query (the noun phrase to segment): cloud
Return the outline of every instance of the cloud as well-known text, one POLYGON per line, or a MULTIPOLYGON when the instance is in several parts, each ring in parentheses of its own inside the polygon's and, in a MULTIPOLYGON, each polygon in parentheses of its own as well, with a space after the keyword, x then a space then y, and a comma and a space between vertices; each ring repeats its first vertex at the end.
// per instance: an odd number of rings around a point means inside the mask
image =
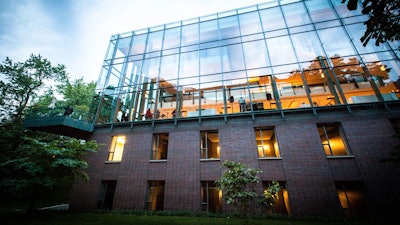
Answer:
POLYGON ((255 0, 198 0, 194 1, 174 0, 148 0, 144 1, 122 0, 56 0, 0 0, 0 59, 4 60, 7 55, 15 61, 24 61, 32 54, 39 54, 48 59, 54 64, 64 64, 71 78, 75 79, 83 76, 86 81, 96 81, 101 71, 101 67, 105 56, 111 35, 188 19, 259 3, 255 0))
POLYGON ((54 45, 55 45, 64 39, 63 34, 56 32, 54 28, 55 24, 51 18, 38 1, 32 0, 34 1, 23 1, 22 4, 14 4, 12 8, 10 7, 10 11, 2 12, 2 17, 7 17, 7 26, 4 27, 0 33, 0 45, 2 49, 0 55, 4 59, 7 55, 14 60, 23 61, 28 58, 30 54, 45 54, 54 53, 55 50, 54 45))

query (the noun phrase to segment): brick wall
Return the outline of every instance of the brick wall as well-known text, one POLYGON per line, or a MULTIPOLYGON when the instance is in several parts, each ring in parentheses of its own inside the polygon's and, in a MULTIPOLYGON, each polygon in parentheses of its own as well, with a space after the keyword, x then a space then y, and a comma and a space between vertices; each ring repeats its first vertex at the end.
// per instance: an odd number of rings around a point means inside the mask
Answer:
MULTIPOLYGON (((391 137, 394 132, 388 120, 398 114, 364 109, 362 110, 353 110, 352 113, 327 111, 314 115, 308 112, 293 112, 286 114, 284 118, 279 115, 256 115, 254 120, 248 115, 229 118, 226 122, 221 118, 197 120, 198 119, 180 121, 175 125, 173 121, 160 123, 153 126, 149 123, 136 124, 131 128, 130 124, 108 127, 98 127, 91 138, 104 144, 97 153, 92 153, 87 156, 90 167, 87 171, 91 181, 77 183, 71 193, 71 209, 95 209, 101 180, 117 180, 113 209, 144 209, 146 198, 148 180, 165 180, 164 210, 201 210, 200 181, 213 181, 219 178, 222 172, 220 165, 224 160, 239 161, 250 167, 262 168, 263 172, 260 176, 262 180, 273 180, 286 181, 286 187, 288 191, 290 208, 293 215, 318 215, 333 216, 342 214, 339 200, 336 192, 335 181, 362 181, 365 187, 365 198, 367 207, 373 212, 394 210, 392 203, 400 199, 397 191, 399 172, 392 164, 383 164, 378 161, 388 154, 400 140, 391 137), (352 156, 328 158, 322 148, 316 124, 340 121, 352 156), (274 126, 281 157, 276 159, 258 159, 254 130, 258 126, 274 126), (200 130, 219 130, 220 160, 200 160, 200 130), (153 133, 169 133, 168 157, 166 161, 149 162, 153 133), (121 163, 106 163, 111 135, 125 134, 127 138, 121 163), (382 207, 383 202, 388 203, 382 207)), ((230 210, 225 204, 223 210, 230 210)), ((257 189, 262 190, 261 183, 257 189)))

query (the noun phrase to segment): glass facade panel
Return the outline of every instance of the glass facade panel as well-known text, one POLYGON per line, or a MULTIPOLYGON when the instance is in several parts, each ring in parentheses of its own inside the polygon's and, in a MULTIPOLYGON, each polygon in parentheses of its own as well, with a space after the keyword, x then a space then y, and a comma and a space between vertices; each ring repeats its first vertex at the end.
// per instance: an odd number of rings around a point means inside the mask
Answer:
POLYGON ((147 34, 143 34, 141 35, 136 35, 132 38, 134 39, 132 48, 131 49, 130 55, 144 54, 146 47, 147 34))
POLYGON ((289 44, 287 44, 291 42, 288 36, 281 36, 283 37, 272 38, 267 40, 269 55, 274 56, 272 57, 271 58, 271 64, 274 65, 279 65, 292 63, 297 61, 295 55, 293 51, 293 47, 289 44))
POLYGON ((178 77, 178 67, 179 55, 171 55, 167 56, 164 56, 162 59, 160 71, 160 78, 163 79, 177 79, 178 77))
POLYGON ((258 68, 269 66, 269 61, 264 40, 259 40, 261 41, 256 41, 243 43, 243 51, 245 56, 246 66, 247 69, 258 68))
POLYGON ((182 34, 181 45, 184 46, 189 45, 193 45, 198 44, 199 36, 199 25, 200 24, 197 23, 188 25, 182 27, 182 34))
POLYGON ((167 29, 165 30, 164 39, 163 49, 166 50, 164 49, 176 48, 180 46, 181 27, 174 27, 176 28, 167 29))
POLYGON ((162 49, 162 42, 164 33, 163 29, 162 31, 160 31, 149 33, 149 35, 146 52, 150 52, 159 51, 162 49))
POLYGON ((240 27, 241 35, 243 36, 251 34, 259 33, 262 31, 258 14, 257 10, 253 12, 247 13, 239 15, 240 27))
POLYGON ((212 49, 200 50, 200 75, 212 74, 221 72, 221 58, 226 58, 224 59, 228 60, 228 56, 221 56, 220 49, 221 48, 210 48, 212 49))
POLYGON ((331 9, 329 4, 330 0, 321 0, 317 1, 305 1, 306 6, 310 14, 311 18, 313 22, 318 22, 336 19, 333 9, 331 9))
POLYGON ((301 25, 309 24, 312 22, 311 21, 304 5, 302 1, 297 3, 283 5, 282 8, 286 23, 288 27, 300 26, 301 25))
POLYGON ((242 49, 242 45, 240 44, 237 44, 233 45, 229 45, 221 48, 221 55, 222 61, 221 63, 223 72, 227 72, 240 70, 244 70, 244 62, 242 49))
POLYGON ((358 1, 357 10, 348 10, 347 8, 347 4, 340 3, 342 2, 340 1, 332 1, 330 2, 334 5, 334 9, 336 10, 340 17, 344 18, 349 17, 358 16, 356 15, 361 15, 362 5, 360 1, 358 1))
POLYGON ((219 19, 219 26, 221 39, 224 39, 236 37, 240 36, 238 21, 238 20, 237 16, 229 16, 231 17, 227 17, 219 19))
POLYGON ((189 52, 180 54, 180 61, 179 66, 180 64, 179 78, 185 78, 194 76, 198 75, 199 65, 199 59, 197 50, 192 52, 189 52))
POLYGON ((355 53, 352 46, 349 38, 344 32, 342 27, 336 27, 334 28, 318 30, 317 32, 319 35, 326 52, 327 52, 328 56, 334 56, 338 55, 343 56, 354 55, 355 53))
POLYGON ((292 35, 292 40, 296 50, 297 58, 300 62, 309 62, 316 59, 318 56, 322 56, 323 55, 323 51, 321 45, 315 32, 305 32, 307 33, 303 33, 292 35))
POLYGON ((212 20, 208 21, 202 22, 200 24, 200 43, 215 41, 219 40, 218 25, 218 20, 212 20))
POLYGON ((274 8, 269 8, 261 10, 259 12, 262 22, 262 26, 264 31, 269 31, 281 29, 286 27, 281 10, 279 7, 272 7, 274 8))
POLYGON ((288 0, 288 1, 271 2, 260 5, 172 23, 112 36, 97 84, 91 115, 95 122, 100 124, 117 122, 166 119, 170 118, 214 116, 238 113, 258 113, 265 110, 278 110, 327 107, 334 105, 348 105, 398 100, 400 96, 394 82, 398 80, 400 71, 398 42, 383 43, 378 47, 374 45, 374 39, 365 48, 359 40, 363 34, 365 17, 359 10, 349 11, 344 3, 329 0, 313 1, 288 0), (147 111, 151 112, 151 116, 145 117, 147 111))
POLYGON ((361 23, 357 23, 359 24, 349 25, 348 27, 348 31, 358 52, 361 54, 368 53, 372 52, 385 51, 389 50, 387 44, 385 43, 379 45, 381 46, 376 46, 374 41, 371 41, 364 47, 360 39, 364 34, 365 30, 365 25, 361 23))

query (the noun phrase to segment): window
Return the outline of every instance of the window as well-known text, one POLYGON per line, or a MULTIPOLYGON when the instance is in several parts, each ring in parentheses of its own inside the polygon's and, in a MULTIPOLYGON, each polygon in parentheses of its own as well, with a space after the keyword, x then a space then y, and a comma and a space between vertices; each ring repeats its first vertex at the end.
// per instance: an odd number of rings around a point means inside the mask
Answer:
POLYGON ((126 138, 125 136, 113 136, 112 139, 109 153, 108 160, 109 161, 121 161, 124 147, 125 142, 126 138))
MULTIPOLYGON (((279 181, 279 186, 280 184, 281 189, 278 193, 278 197, 275 201, 275 203, 274 207, 270 208, 269 208, 267 212, 272 214, 273 213, 286 215, 290 215, 289 200, 288 196, 288 192, 286 188, 286 182, 284 181, 279 181)), ((263 181, 263 189, 265 192, 272 183, 272 181, 263 181)))
POLYGON ((168 147, 168 140, 169 136, 168 133, 163 133, 161 134, 153 134, 153 140, 151 154, 151 160, 163 160, 167 159, 168 147))
POLYGON ((219 159, 220 157, 220 152, 218 135, 218 131, 201 131, 201 142, 200 146, 201 150, 201 158, 204 159, 219 159))
POLYGON ((202 211, 215 212, 221 212, 222 210, 222 190, 217 189, 213 181, 201 181, 201 195, 202 201, 201 203, 202 211))
POLYGON ((100 191, 98 197, 98 209, 102 209, 111 210, 112 208, 115 190, 116 188, 116 180, 103 180, 101 183, 100 191))
POLYGON ((148 184, 148 194, 146 204, 146 210, 151 211, 158 211, 163 210, 164 201, 164 197, 165 181, 149 181, 148 184))
POLYGON ((257 146, 257 149, 259 158, 274 157, 280 157, 278 145, 275 135, 274 128, 272 127, 263 127, 259 128, 255 128, 255 134, 257 146))
POLYGON ((335 183, 339 200, 342 208, 346 217, 347 218, 351 218, 364 215, 365 213, 365 208, 363 200, 362 182, 342 181, 337 181, 335 183))
POLYGON ((320 124, 316 126, 318 126, 318 130, 322 145, 325 152, 327 156, 338 156, 349 155, 344 138, 342 130, 340 128, 339 124, 320 124))

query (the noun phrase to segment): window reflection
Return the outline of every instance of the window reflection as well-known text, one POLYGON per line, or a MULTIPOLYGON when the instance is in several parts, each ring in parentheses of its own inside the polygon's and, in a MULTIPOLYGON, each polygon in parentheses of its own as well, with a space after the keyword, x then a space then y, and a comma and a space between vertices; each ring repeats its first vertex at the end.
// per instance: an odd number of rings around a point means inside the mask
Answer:
POLYGON ((267 110, 303 110, 334 105, 352 104, 398 100, 400 96, 399 88, 394 83, 398 78, 400 67, 397 61, 398 56, 397 41, 375 47, 372 42, 364 48, 358 40, 363 30, 362 17, 359 10, 350 12, 343 3, 324 1, 281 1, 279 5, 272 3, 253 8, 251 12, 242 10, 232 11, 161 26, 156 29, 144 29, 123 35, 114 35, 110 43, 98 83, 89 118, 99 124, 194 117, 214 116, 239 113, 257 113, 267 110), (145 118, 146 110, 150 110, 153 116, 145 118), (352 23, 344 28, 343 23, 352 23), (331 4, 335 5, 335 9, 331 8, 331 4))
POLYGON ((283 13, 286 21, 287 26, 290 27, 308 24, 312 23, 311 22, 304 6, 303 2, 299 2, 299 3, 290 4, 282 6, 283 13))

